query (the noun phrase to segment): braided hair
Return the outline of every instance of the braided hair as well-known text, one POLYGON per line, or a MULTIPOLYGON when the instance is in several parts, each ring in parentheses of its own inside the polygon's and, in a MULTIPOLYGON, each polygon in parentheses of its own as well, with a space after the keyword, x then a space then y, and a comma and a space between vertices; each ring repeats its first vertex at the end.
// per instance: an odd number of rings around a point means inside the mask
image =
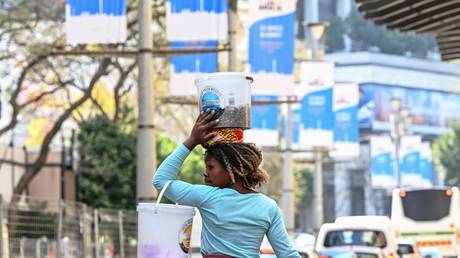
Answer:
POLYGON ((265 170, 259 167, 262 161, 262 154, 255 144, 249 143, 220 143, 209 146, 205 153, 205 158, 210 157, 216 159, 219 163, 223 165, 228 172, 232 183, 239 181, 241 181, 245 188, 253 190, 269 180, 269 176, 265 170))

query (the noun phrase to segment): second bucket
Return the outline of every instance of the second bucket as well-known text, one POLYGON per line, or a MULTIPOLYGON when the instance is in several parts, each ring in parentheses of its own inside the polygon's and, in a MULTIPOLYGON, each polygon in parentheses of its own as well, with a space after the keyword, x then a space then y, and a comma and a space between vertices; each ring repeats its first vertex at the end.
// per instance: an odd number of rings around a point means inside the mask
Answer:
POLYGON ((219 123, 215 128, 235 128, 250 129, 251 93, 250 86, 253 80, 252 78, 241 73, 233 72, 224 72, 222 73, 211 73, 203 75, 195 80, 198 92, 198 100, 200 111, 206 111, 210 109, 216 113, 215 118, 219 118, 219 123))

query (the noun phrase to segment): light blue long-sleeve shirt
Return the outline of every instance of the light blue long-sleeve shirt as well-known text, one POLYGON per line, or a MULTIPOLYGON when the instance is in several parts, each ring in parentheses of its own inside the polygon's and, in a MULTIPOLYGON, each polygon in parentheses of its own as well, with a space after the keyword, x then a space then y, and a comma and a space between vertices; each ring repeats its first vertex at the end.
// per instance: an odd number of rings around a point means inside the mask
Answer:
POLYGON ((299 254, 291 245, 278 207, 275 201, 260 193, 241 194, 232 188, 221 188, 204 185, 194 185, 175 179, 184 161, 191 151, 182 144, 162 162, 153 178, 153 183, 159 192, 169 180, 174 180, 165 191, 165 196, 171 200, 180 204, 198 207, 202 218, 201 253, 205 255, 212 254, 223 254, 235 257, 248 258, 259 257, 259 249, 265 233, 278 258, 300 258, 299 254))

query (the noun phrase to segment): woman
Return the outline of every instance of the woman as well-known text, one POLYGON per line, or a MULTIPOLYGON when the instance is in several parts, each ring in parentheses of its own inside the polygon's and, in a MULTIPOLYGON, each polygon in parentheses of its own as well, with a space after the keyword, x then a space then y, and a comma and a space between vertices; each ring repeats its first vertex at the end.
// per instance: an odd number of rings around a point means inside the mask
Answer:
POLYGON ((281 258, 300 257, 289 242, 286 230, 282 220, 280 210, 275 202, 268 197, 255 191, 255 188, 268 181, 268 174, 259 167, 262 160, 262 155, 255 145, 247 143, 222 143, 209 146, 206 143, 215 136, 211 131, 217 124, 219 120, 213 120, 214 112, 209 111, 200 113, 190 135, 174 152, 167 157, 159 167, 153 179, 154 185, 159 192, 168 181, 173 180, 164 194, 171 200, 181 204, 193 206, 199 209, 202 219, 201 252, 204 257, 259 257, 259 249, 264 236, 266 235, 277 256, 281 258), (179 180, 175 180, 181 166, 188 155, 199 143, 207 148, 205 155, 206 170, 204 174, 206 185, 193 185, 179 180))

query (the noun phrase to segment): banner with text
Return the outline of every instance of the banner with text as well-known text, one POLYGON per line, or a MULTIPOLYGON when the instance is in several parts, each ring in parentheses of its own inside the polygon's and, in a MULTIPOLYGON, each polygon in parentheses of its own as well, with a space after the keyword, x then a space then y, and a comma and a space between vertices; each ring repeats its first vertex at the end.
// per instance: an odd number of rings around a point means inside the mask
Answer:
POLYGON ((334 159, 344 159, 355 158, 359 156, 359 135, 358 112, 359 90, 357 84, 335 84, 333 90, 333 145, 333 149, 330 154, 334 159))
POLYGON ((301 65, 301 80, 300 87, 297 87, 295 93, 300 100, 301 106, 299 137, 299 147, 303 148, 320 147, 332 147, 333 143, 333 117, 332 106, 334 75, 334 63, 330 62, 303 62, 301 65))
POLYGON ((422 144, 420 135, 401 136, 399 156, 399 160, 400 166, 399 170, 401 174, 401 186, 419 186, 423 185, 422 179, 422 175, 420 169, 420 152, 422 144))
POLYGON ((65 24, 66 40, 68 44, 77 44, 98 43, 102 44, 119 43, 125 42, 127 37, 126 0, 101 0, 97 1, 91 0, 66 0, 65 16, 66 18, 65 24))
MULTIPOLYGON (((277 146, 279 140, 278 127, 279 107, 277 103, 270 104, 252 105, 251 110, 251 129, 245 130, 244 135, 244 140, 247 142, 252 142, 260 146, 277 146)), ((263 102, 274 102, 278 100, 278 96, 264 95, 252 95, 252 102, 258 101, 263 102)))
POLYGON ((390 136, 372 136, 370 140, 371 158, 371 176, 372 186, 376 188, 394 188, 396 185, 396 181, 393 172, 394 162, 392 158, 392 151, 393 145, 390 136))
POLYGON ((294 39, 295 11, 296 1, 292 0, 275 0, 271 1, 259 0, 249 1, 249 38, 248 65, 249 71, 254 78, 254 82, 252 92, 256 94, 279 95, 291 95, 293 84, 294 48, 294 39))

